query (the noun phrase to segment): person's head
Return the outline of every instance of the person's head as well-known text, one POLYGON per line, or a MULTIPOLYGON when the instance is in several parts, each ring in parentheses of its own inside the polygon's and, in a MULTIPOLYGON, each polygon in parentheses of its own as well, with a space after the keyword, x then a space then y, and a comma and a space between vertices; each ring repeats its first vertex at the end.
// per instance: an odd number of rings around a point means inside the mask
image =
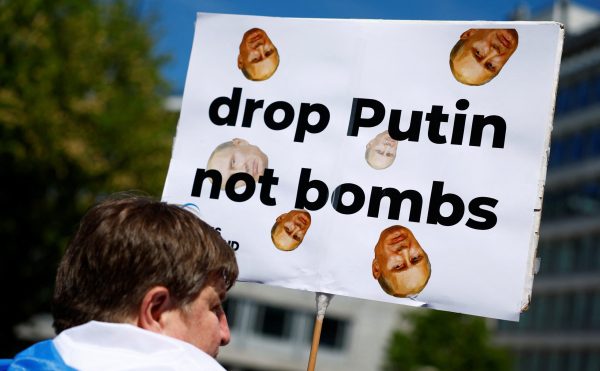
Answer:
POLYGON ((185 341, 216 357, 219 346, 228 344, 230 336, 226 318, 220 303, 239 274, 234 252, 214 229, 188 211, 178 206, 139 197, 108 200, 93 207, 83 218, 60 263, 57 274, 52 309, 56 333, 93 320, 107 322, 132 324, 145 329, 185 341))
POLYGON ((375 247, 375 257, 372 263, 372 272, 373 276, 379 283, 382 288, 387 294, 398 297, 411 297, 416 295, 422 291, 429 279, 431 272, 430 262, 426 253, 421 247, 419 243, 409 229, 399 225, 395 225, 383 230, 375 247))
MULTIPOLYGON (((221 144, 215 148, 208 160, 207 169, 214 169, 220 171, 222 178, 221 189, 225 188, 226 183, 230 176, 236 173, 243 172, 250 174, 257 182, 259 177, 263 175, 265 169, 268 165, 268 157, 256 146, 243 139, 235 138, 232 140, 221 144)), ((240 181, 235 184, 236 188, 244 185, 244 182, 240 181)))
POLYGON ((453 74, 457 81, 467 85, 482 85, 488 82, 496 76, 517 48, 518 44, 518 32, 514 29, 469 29, 462 34, 450 54, 450 67, 453 74))
POLYGON ((279 63, 279 55, 277 49, 265 32, 261 29, 257 28, 253 28, 244 33, 239 49, 238 62, 238 67, 247 79, 255 81, 261 81, 270 78, 274 73, 278 67, 279 63))
POLYGON ((271 237, 274 244, 278 249, 285 251, 290 251, 296 249, 302 241, 311 223, 311 216, 307 211, 301 210, 292 210, 279 216, 273 226, 271 232, 271 237))
POLYGON ((366 145, 365 158, 368 164, 373 168, 378 170, 388 168, 393 162, 395 160, 398 142, 389 135, 388 131, 384 131, 376 136, 366 145))

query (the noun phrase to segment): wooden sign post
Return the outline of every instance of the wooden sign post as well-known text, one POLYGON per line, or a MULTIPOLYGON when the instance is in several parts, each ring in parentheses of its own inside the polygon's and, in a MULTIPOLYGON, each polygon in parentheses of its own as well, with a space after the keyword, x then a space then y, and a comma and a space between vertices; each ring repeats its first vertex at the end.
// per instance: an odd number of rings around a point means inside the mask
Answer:
POLYGON ((316 363, 316 359, 319 345, 321 332, 325 313, 330 301, 333 297, 333 295, 324 293, 317 292, 316 294, 317 312, 313 331, 313 335, 309 360, 307 371, 314 371, 316 363))

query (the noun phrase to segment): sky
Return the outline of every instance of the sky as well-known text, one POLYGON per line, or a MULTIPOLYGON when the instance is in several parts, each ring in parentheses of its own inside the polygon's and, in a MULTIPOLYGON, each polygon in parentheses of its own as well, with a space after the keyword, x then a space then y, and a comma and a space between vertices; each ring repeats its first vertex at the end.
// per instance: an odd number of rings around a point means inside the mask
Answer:
MULTIPOLYGON (((507 20, 512 12, 520 5, 527 5, 533 13, 551 5, 554 0, 372 0, 304 0, 300 1, 282 0, 138 0, 136 3, 141 14, 156 16, 154 31, 157 42, 156 53, 171 55, 171 61, 164 66, 162 71, 166 79, 171 83, 174 94, 182 94, 186 75, 193 37, 195 16, 196 12, 204 12, 289 17, 324 18, 398 19, 403 20, 479 20, 498 21, 507 20)), ((600 0, 578 0, 577 3, 600 11, 600 0)))

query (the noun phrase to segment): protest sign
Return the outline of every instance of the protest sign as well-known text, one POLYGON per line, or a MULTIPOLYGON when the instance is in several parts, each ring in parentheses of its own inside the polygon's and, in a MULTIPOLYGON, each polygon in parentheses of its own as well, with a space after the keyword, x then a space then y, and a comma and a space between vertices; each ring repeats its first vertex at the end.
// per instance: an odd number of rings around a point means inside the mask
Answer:
POLYGON ((515 320, 528 302, 547 159, 563 33, 560 24, 548 22, 435 22, 364 20, 296 19, 199 13, 173 153, 163 195, 165 201, 185 205, 217 229, 235 250, 240 267, 240 280, 361 298, 515 320))

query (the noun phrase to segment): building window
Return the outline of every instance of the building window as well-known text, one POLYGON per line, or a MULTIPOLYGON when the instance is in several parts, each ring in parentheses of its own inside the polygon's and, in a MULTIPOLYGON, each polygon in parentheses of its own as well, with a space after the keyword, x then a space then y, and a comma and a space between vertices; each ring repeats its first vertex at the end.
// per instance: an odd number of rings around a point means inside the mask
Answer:
POLYGON ((573 294, 572 311, 572 322, 571 324, 574 330, 581 330, 585 329, 586 324, 585 322, 587 317, 588 307, 588 299, 591 293, 583 292, 576 292, 573 294))
POLYGON ((237 329, 239 325, 239 320, 236 318, 238 315, 240 305, 240 301, 238 299, 229 297, 223 304, 223 309, 227 317, 228 325, 230 329, 237 329))
POLYGON ((600 75, 590 77, 568 85, 564 85, 559 87, 556 105, 556 115, 559 116, 563 114, 595 104, 600 102, 600 75))
POLYGON ((332 318, 325 317, 323 324, 321 335, 320 344, 321 346, 334 349, 340 349, 344 348, 348 323, 348 321, 340 319, 332 318))
POLYGON ((516 360, 516 365, 515 369, 520 371, 525 370, 532 370, 532 352, 530 351, 522 351, 517 355, 516 360))
POLYGON ((568 357, 568 362, 565 368, 563 369, 568 370, 583 370, 582 357, 582 356, 581 352, 569 352, 567 353, 568 357))
POLYGON ((600 233, 550 240, 542 240, 539 245, 538 254, 541 260, 539 274, 541 276, 568 274, 578 274, 596 272, 600 271, 600 233))
POLYGON ((589 271, 600 270, 600 264, 597 263, 598 257, 600 257, 600 248, 598 248, 599 241, 598 236, 591 235, 587 235, 582 237, 580 241, 580 247, 578 261, 578 267, 580 271, 589 271))
POLYGON ((553 314, 551 310, 552 306, 548 304, 550 304, 551 297, 545 295, 538 298, 534 308, 536 308, 535 312, 532 312, 532 316, 534 317, 535 323, 534 328, 537 330, 542 329, 546 326, 551 323, 553 314))
POLYGON ((597 291, 592 295, 591 300, 592 301, 591 308, 591 312, 589 328, 596 330, 600 330, 600 291, 597 291))
POLYGON ((533 349, 518 352, 516 359, 516 365, 515 369, 521 371, 560 371, 564 370, 575 371, 596 371, 600 369, 600 351, 596 350, 586 351, 577 350, 561 351, 545 351, 533 349))
POLYGON ((559 256, 557 260, 558 266, 558 273, 562 274, 572 272, 574 264, 574 246, 573 239, 564 239, 560 241, 559 246, 555 249, 559 256))
POLYGON ((545 220, 554 220, 564 218, 580 216, 595 216, 600 215, 600 179, 593 180, 570 187, 558 190, 548 190, 545 195, 542 218, 545 220))
POLYGON ((553 138, 551 148, 549 163, 549 168, 557 168, 561 166, 575 163, 590 159, 600 158, 600 127, 594 127, 562 137, 553 138))
POLYGON ((593 290, 581 290, 556 294, 534 294, 529 310, 521 315, 520 323, 512 323, 501 321, 498 326, 498 332, 553 332, 557 331, 566 332, 591 332, 596 333, 600 328, 600 289, 593 290))
MULTIPOLYGON (((342 350, 345 348, 349 334, 350 321, 345 319, 329 316, 324 317, 319 345, 320 348, 326 348, 330 350, 342 350)), ((307 334, 306 341, 309 345, 312 340, 312 331, 307 334)), ((311 315, 310 328, 314 328, 315 319, 311 315)))
POLYGON ((588 371, 596 370, 600 370, 600 351, 596 350, 597 351, 592 351, 586 352, 585 357, 585 370, 588 371))
POLYGON ((257 309, 257 317, 255 331, 260 334, 270 337, 281 339, 285 339, 290 337, 290 329, 292 312, 283 308, 266 305, 259 305, 257 309))

